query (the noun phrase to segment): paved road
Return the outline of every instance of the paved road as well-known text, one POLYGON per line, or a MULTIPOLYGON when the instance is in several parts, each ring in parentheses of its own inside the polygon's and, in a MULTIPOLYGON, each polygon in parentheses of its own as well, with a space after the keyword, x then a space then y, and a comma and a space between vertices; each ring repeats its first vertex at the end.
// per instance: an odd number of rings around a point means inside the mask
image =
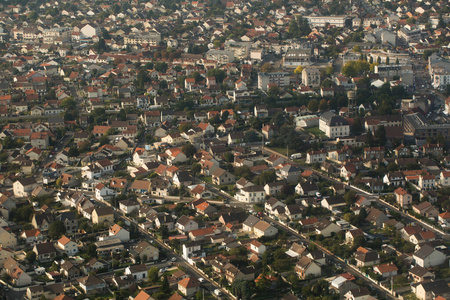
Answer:
POLYGON ((383 295, 387 299, 397 299, 376 284, 364 276, 360 271, 349 266, 346 262, 318 244, 306 238, 295 230, 294 230, 275 220, 265 215, 264 218, 267 222, 274 224, 277 228, 290 234, 293 235, 303 242, 310 244, 314 244, 326 254, 327 258, 331 260, 335 266, 338 265, 344 268, 345 271, 352 274, 355 278, 359 278, 363 280, 375 289, 379 295, 383 295))
MULTIPOLYGON (((186 269, 188 274, 194 277, 199 278, 204 278, 206 282, 201 285, 206 289, 210 291, 212 295, 216 297, 212 292, 216 289, 221 289, 223 296, 219 297, 222 299, 234 299, 232 295, 227 290, 222 288, 214 281, 205 276, 201 273, 194 267, 188 263, 179 255, 161 241, 155 238, 152 234, 138 226, 138 224, 133 220, 125 216, 119 211, 115 209, 115 218, 117 218, 134 223, 137 227, 140 232, 144 236, 147 241, 152 241, 156 242, 165 253, 167 257, 176 257, 178 265, 180 265, 186 269)), ((112 206, 108 202, 102 201, 98 201, 98 203, 103 206, 112 206)))
MULTIPOLYGON (((383 207, 398 212, 402 217, 404 219, 409 223, 413 222, 418 223, 423 227, 434 232, 437 237, 442 237, 450 240, 450 236, 447 234, 443 234, 439 231, 423 221, 414 218, 393 206, 381 200, 378 195, 373 195, 369 193, 365 192, 363 193, 358 189, 352 186, 348 186, 348 188, 354 191, 359 194, 361 194, 368 198, 368 200, 374 201, 383 207)), ((302 166, 302 168, 310 170, 322 178, 330 181, 336 183, 342 184, 342 182, 334 178, 332 178, 322 173, 315 170, 310 167, 306 167, 302 166)), ((262 149, 268 153, 274 153, 282 157, 295 164, 295 162, 291 160, 286 156, 273 150, 266 148, 262 149)))

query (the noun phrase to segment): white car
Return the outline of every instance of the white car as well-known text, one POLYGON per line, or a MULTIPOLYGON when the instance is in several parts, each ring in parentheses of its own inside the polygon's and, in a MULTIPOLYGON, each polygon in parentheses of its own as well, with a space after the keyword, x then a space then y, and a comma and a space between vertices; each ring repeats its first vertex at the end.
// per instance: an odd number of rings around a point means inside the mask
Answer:
POLYGON ((321 197, 321 193, 320 192, 316 192, 316 197, 320 198, 321 197))
POLYGON ((176 257, 172 257, 171 260, 173 262, 174 262, 178 259, 176 257))
POLYGON ((201 277, 197 279, 199 280, 198 281, 202 283, 205 282, 205 279, 201 277))

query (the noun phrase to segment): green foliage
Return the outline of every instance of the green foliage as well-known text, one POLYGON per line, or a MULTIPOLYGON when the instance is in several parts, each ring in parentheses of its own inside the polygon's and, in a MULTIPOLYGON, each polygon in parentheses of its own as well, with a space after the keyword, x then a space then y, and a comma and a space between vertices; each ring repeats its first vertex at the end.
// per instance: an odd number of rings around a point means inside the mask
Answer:
POLYGON ((181 149, 184 154, 188 157, 192 157, 197 151, 196 147, 190 143, 183 145, 181 149))
POLYGON ((32 206, 30 205, 24 205, 26 206, 22 206, 14 210, 15 209, 12 210, 11 215, 11 219, 15 221, 14 222, 18 223, 29 222, 32 220, 34 211, 32 206))
POLYGON ((342 68, 342 73, 346 76, 350 77, 354 77, 370 70, 370 66, 368 62, 363 60, 360 60, 356 61, 350 61, 345 64, 342 68))
POLYGON ((307 19, 304 18, 300 16, 299 15, 296 19, 291 21, 289 25, 288 32, 288 37, 293 38, 301 38, 310 34, 311 33, 311 29, 307 19))
POLYGON ((148 270, 148 278, 149 282, 154 283, 156 283, 159 279, 159 271, 157 267, 153 267, 148 270))
POLYGON ((58 239, 59 238, 63 235, 65 234, 66 230, 64 223, 61 221, 57 220, 50 224, 49 229, 49 236, 54 239, 58 239))
POLYGON ((34 263, 35 259, 36 261, 36 254, 35 252, 30 250, 30 252, 29 250, 26 254, 26 258, 27 260, 30 264, 34 263))
POLYGON ((264 185, 268 183, 274 182, 277 180, 277 176, 275 171, 273 170, 267 170, 269 171, 264 171, 261 175, 257 176, 254 180, 254 183, 258 185, 264 185))

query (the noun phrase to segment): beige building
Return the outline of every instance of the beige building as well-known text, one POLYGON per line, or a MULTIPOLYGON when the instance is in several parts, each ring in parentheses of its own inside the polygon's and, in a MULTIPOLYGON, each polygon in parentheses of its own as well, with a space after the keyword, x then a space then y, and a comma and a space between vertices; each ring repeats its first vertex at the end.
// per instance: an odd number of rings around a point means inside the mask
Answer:
POLYGON ((1 247, 15 247, 17 244, 17 240, 16 236, 10 233, 3 228, 0 227, 0 243, 1 247))
POLYGON ((100 208, 98 207, 93 210, 92 215, 92 223, 95 224, 102 224, 106 222, 110 225, 114 225, 114 212, 112 208, 108 207, 104 207, 100 208))
POLYGON ((29 177, 23 178, 22 178, 13 183, 13 191, 15 196, 20 198, 24 197, 28 197, 35 188, 36 188, 37 184, 34 178, 29 177))
POLYGON ((139 256, 141 261, 141 262, 150 261, 154 261, 159 259, 159 252, 158 248, 155 247, 150 244, 146 241, 141 241, 140 243, 133 247, 130 251, 131 255, 135 258, 139 256))

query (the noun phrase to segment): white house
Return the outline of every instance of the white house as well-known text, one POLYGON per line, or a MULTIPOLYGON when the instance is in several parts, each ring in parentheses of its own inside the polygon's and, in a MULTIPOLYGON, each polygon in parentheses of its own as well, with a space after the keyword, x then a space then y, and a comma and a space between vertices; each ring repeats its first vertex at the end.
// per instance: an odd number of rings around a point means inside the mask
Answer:
POLYGON ((117 194, 117 192, 115 190, 111 189, 102 183, 98 183, 95 188, 95 198, 99 200, 104 200, 110 197, 116 196, 117 194))
POLYGON ((423 246, 413 254, 413 258, 417 265, 418 265, 425 268, 434 267, 440 265, 444 263, 446 259, 446 255, 430 246, 425 244, 424 246, 423 246))
POLYGON ((63 235, 58 241, 57 246, 58 248, 62 250, 68 255, 73 255, 79 252, 78 248, 78 244, 71 240, 67 237, 63 235))
POLYGON ((320 116, 319 125, 319 129, 324 132, 327 136, 332 138, 335 137, 344 137, 350 135, 350 126, 348 122, 342 117, 337 115, 332 112, 326 112, 320 116))
POLYGON ((107 238, 103 238, 103 240, 114 239, 119 239, 122 243, 127 242, 130 240, 130 236, 129 231, 128 231, 117 224, 112 225, 109 230, 109 235, 107 238))
POLYGON ((99 36, 100 32, 100 28, 94 25, 88 24, 87 24, 80 29, 80 33, 82 38, 91 38, 95 36, 99 36))
POLYGON ((259 203, 264 201, 266 194, 264 188, 264 186, 260 185, 255 185, 253 186, 249 186, 242 189, 236 194, 236 197, 239 202, 252 203, 259 203))
POLYGON ((119 209, 125 213, 128 214, 132 213, 134 211, 139 211, 140 205, 137 201, 129 199, 127 200, 125 200, 119 201, 119 209))
POLYGON ((278 229, 266 222, 261 220, 254 226, 254 233, 257 237, 261 237, 263 236, 268 237, 276 235, 278 233, 278 229))
POLYGON ((180 217, 176 223, 175 226, 177 230, 183 233, 186 233, 193 230, 197 230, 198 228, 198 223, 188 217, 184 215, 180 217))
POLYGON ((141 281, 146 279, 147 277, 148 270, 146 265, 144 264, 140 264, 138 265, 134 265, 128 266, 125 270, 125 275, 131 275, 134 279, 136 281, 141 281))

